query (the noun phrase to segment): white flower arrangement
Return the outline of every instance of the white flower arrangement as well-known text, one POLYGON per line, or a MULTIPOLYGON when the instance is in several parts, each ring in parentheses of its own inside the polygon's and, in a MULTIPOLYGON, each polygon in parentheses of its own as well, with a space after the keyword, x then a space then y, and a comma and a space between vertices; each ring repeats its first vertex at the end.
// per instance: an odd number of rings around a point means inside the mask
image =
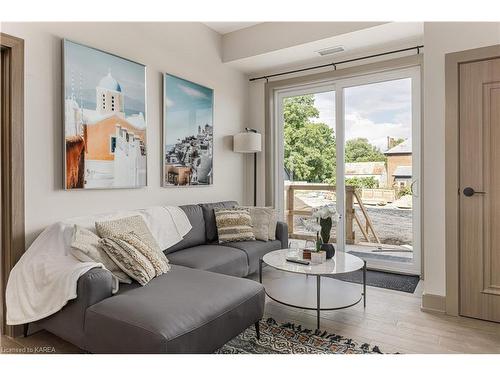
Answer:
POLYGON ((326 205, 319 207, 314 208, 312 212, 312 217, 318 219, 325 219, 332 218, 332 222, 336 223, 339 221, 340 217, 336 210, 336 209, 335 205, 331 204, 327 205, 326 205))
POLYGON ((301 220, 303 224, 307 231, 316 233, 320 231, 321 229, 321 227, 317 220, 314 220, 302 218, 301 220))

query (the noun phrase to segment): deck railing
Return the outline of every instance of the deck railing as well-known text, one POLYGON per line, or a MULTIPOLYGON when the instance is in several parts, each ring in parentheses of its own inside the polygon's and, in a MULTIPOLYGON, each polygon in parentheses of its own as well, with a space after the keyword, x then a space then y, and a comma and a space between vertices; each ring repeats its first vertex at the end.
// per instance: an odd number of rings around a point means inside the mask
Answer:
MULTIPOLYGON (((373 224, 363 203, 359 195, 354 186, 346 186, 345 202, 346 203, 345 238, 346 244, 354 244, 356 240, 354 225, 358 226, 366 242, 375 242, 380 244, 380 240, 375 231, 373 224), (355 202, 360 207, 361 213, 364 220, 360 218, 355 209, 355 202)), ((294 216, 312 216, 312 210, 299 210, 295 209, 295 197, 297 191, 325 191, 336 192, 336 186, 325 184, 303 184, 293 184, 285 186, 286 202, 286 214, 289 231, 289 237, 293 239, 298 239, 307 240, 316 238, 314 234, 297 233, 294 223, 294 216)))

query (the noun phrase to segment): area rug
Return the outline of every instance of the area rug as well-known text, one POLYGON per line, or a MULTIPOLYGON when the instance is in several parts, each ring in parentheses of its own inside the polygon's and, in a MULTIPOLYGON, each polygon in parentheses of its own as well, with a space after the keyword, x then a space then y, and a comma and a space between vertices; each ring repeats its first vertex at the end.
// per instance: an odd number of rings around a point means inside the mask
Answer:
POLYGON ((218 350, 215 354, 382 354, 378 346, 372 346, 366 343, 360 344, 351 339, 319 330, 313 331, 308 329, 304 329, 301 325, 297 326, 291 323, 278 324, 273 318, 269 318, 260 322, 260 340, 257 340, 254 326, 252 326, 218 350))
MULTIPOLYGON (((367 285, 387 289, 405 292, 408 293, 414 293, 420 279, 419 276, 407 275, 403 275, 379 271, 369 270, 367 272, 367 285)), ((353 283, 362 284, 362 270, 359 271, 332 276, 328 276, 340 280, 353 283)))

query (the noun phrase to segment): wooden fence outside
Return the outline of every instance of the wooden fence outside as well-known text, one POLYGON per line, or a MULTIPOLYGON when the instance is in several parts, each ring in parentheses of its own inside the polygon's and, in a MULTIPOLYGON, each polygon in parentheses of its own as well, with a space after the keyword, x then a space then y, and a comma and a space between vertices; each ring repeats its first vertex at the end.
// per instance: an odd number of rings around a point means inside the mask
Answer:
MULTIPOLYGON (((358 226, 366 242, 375 242, 380 244, 380 240, 375 231, 373 224, 363 203, 354 186, 346 186, 346 193, 345 197, 346 205, 345 238, 347 244, 354 244, 356 240, 355 236, 354 225, 358 226), (364 221, 359 216, 355 210, 355 202, 360 208, 364 221), (373 237, 374 241, 372 241, 371 236, 373 237)), ((336 186, 324 184, 293 184, 285 187, 286 199, 286 209, 285 213, 287 220, 289 231, 289 237, 293 239, 298 239, 307 240, 314 239, 316 235, 310 234, 298 233, 295 231, 294 216, 312 216, 312 210, 295 210, 295 193, 298 191, 325 191, 336 192, 336 186)))

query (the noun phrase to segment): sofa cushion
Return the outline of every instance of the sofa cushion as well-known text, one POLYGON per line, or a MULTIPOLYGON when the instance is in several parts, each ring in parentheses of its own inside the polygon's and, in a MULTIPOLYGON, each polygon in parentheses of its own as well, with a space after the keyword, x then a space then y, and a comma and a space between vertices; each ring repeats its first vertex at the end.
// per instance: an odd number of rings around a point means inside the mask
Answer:
POLYGON ((239 249, 218 245, 200 245, 169 254, 169 261, 173 264, 215 272, 238 277, 245 277, 248 273, 248 262, 246 254, 239 249))
POLYGON ((131 287, 90 307, 86 312, 85 326, 88 350, 95 353, 211 353, 261 318, 263 314, 265 297, 263 286, 253 281, 172 265, 172 271, 154 279, 145 287, 131 287))
POLYGON ((185 213, 189 220, 192 226, 192 228, 184 237, 180 242, 176 244, 165 250, 166 255, 167 254, 190 247, 201 245, 206 243, 205 228, 205 224, 204 217, 202 209, 199 205, 185 205, 180 207, 185 213))
POLYGON ((211 203, 199 204, 202 209, 205 223, 205 227, 207 242, 213 242, 218 240, 217 232, 217 228, 215 218, 214 208, 231 208, 236 206, 238 202, 232 201, 225 201, 221 202, 211 203))
POLYGON ((283 248, 281 242, 278 240, 264 242, 264 241, 256 240, 258 241, 249 241, 226 243, 222 245, 238 249, 246 254, 249 267, 248 274, 252 274, 258 271, 259 263, 259 259, 269 252, 283 248))

